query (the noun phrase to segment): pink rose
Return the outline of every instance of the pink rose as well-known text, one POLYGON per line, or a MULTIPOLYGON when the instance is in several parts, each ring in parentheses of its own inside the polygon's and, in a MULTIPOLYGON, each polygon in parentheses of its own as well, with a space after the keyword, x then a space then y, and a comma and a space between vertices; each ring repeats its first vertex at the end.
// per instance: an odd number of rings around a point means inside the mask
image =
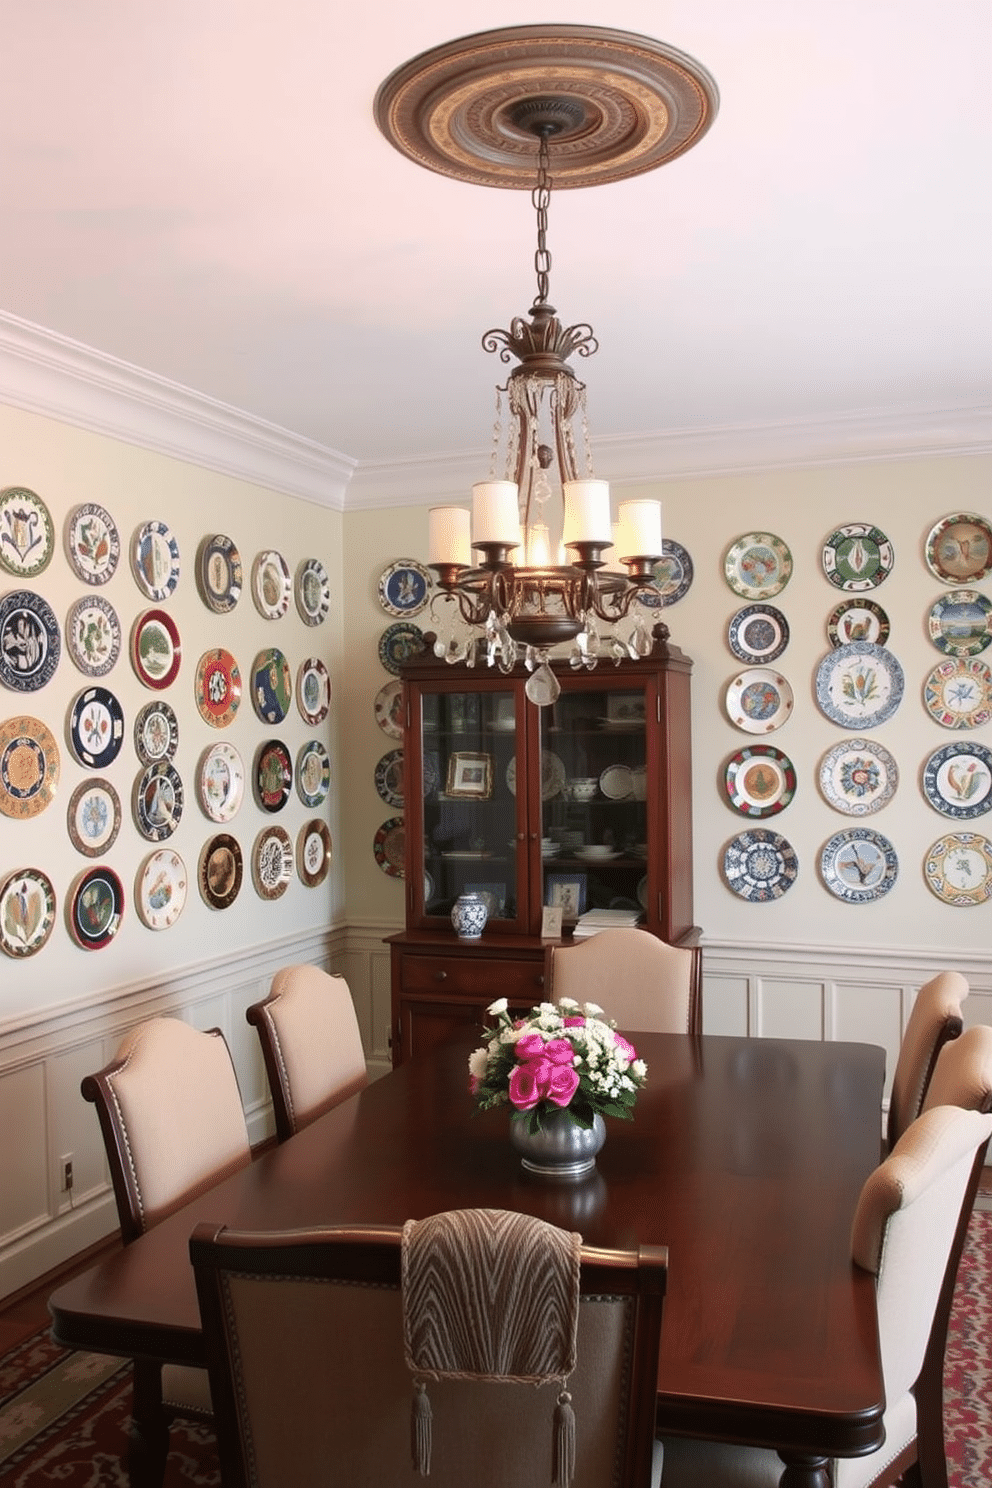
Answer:
POLYGON ((545 1050, 545 1042, 538 1032, 525 1035, 516 1041, 514 1046, 516 1058, 521 1061, 543 1057, 545 1050))
POLYGON ((565 1027, 580 1027, 585 1026, 585 1018, 578 1016, 572 1016, 563 1018, 563 1023, 565 1027))
POLYGON ((580 1082, 574 1068, 561 1064, 551 1065, 546 1098, 559 1107, 568 1106, 580 1082))
POLYGON ((636 1049, 624 1038, 615 1032, 614 1036, 616 1045, 631 1063, 637 1058, 636 1049))
POLYGON ((511 1101, 519 1110, 530 1110, 545 1096, 552 1067, 548 1061, 535 1059, 516 1065, 509 1076, 509 1096, 511 1101))
POLYGON ((556 1065, 566 1065, 571 1066, 574 1062, 574 1051, 570 1042, 565 1039, 556 1039, 548 1042, 543 1049, 544 1057, 556 1065))

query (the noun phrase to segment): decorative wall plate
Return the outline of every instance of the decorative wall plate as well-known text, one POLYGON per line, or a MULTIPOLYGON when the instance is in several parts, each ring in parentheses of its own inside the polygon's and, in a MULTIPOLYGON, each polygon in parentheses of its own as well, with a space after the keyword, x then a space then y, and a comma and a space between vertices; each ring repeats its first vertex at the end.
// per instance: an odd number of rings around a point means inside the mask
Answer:
POLYGON ((786 722, 791 714, 794 698, 790 683, 773 668, 751 668, 741 673, 730 681, 725 697, 726 710, 731 722, 744 731, 755 734, 761 734, 773 731, 786 722))
POLYGON ((935 842, 927 852, 924 867, 924 875, 928 886, 935 895, 947 904, 963 907, 984 903, 992 896, 992 841, 977 833, 961 832, 949 834, 935 842))
POLYGON ((295 585, 296 606, 302 620, 309 626, 317 626, 325 621, 330 605, 330 579, 324 566, 316 557, 302 561, 297 571, 295 585))
POLYGON ((877 587, 887 578, 894 564, 894 554, 891 542, 881 530, 869 523, 851 523, 837 529, 827 538, 822 549, 821 560, 824 573, 833 586, 849 592, 860 592, 877 587))
POLYGON ((830 838, 821 851, 820 868, 822 879, 828 890, 847 903, 868 903, 879 899, 892 888, 898 873, 898 860, 892 845, 886 837, 866 827, 856 827, 839 832, 830 838))
POLYGON ((0 491, 0 567, 19 579, 30 579, 41 573, 51 560, 55 541, 52 520, 45 503, 33 492, 25 488, 9 487, 0 491))
POLYGON ((378 653, 380 661, 387 671, 397 675, 403 662, 422 653, 424 649, 423 634, 419 627, 411 622, 396 622, 383 632, 378 645, 378 653))
POLYGON ((992 808, 992 750, 979 743, 962 741, 948 744, 934 751, 925 762, 922 779, 922 789, 929 804, 942 815, 960 820, 970 820, 985 814, 992 808))
POLYGON ((274 550, 266 550, 259 553, 253 562, 251 586, 253 600, 259 613, 267 620, 278 620, 287 612, 292 592, 292 583, 288 567, 282 555, 274 550))
POLYGON ((796 787, 796 772, 791 760, 781 751, 771 746, 755 745, 741 750, 730 757, 725 768, 724 787, 728 801, 732 808, 744 816, 756 819, 766 818, 782 811, 792 801, 796 787))
POLYGON ((298 710, 305 723, 316 727, 328 716, 331 693, 331 684, 327 669, 319 658, 311 657, 302 662, 297 672, 296 683, 296 697, 298 710))
POLYGON ((228 908, 236 899, 241 887, 243 878, 243 860, 240 845, 234 837, 224 832, 208 840, 201 852, 198 865, 198 883, 201 896, 209 907, 220 910, 228 908))
POLYGON ((687 550, 681 545, 668 539, 662 539, 662 557, 653 565, 654 583, 652 587, 640 589, 637 595, 638 602, 650 609, 658 609, 672 605, 685 596, 692 584, 694 575, 693 562, 687 550))
POLYGON ((724 561, 724 576, 730 588, 743 598, 751 600, 765 600, 773 597, 785 587, 792 574, 792 556, 786 544, 778 537, 769 533, 749 533, 736 540, 727 551, 724 561))
POLYGON ((402 879, 405 875, 405 826, 403 817, 392 817, 383 822, 375 835, 373 846, 375 860, 385 874, 402 879))
POLYGON ((184 787, 177 771, 170 761, 160 761, 145 768, 136 781, 133 802, 133 815, 139 831, 148 840, 158 842, 167 839, 179 825, 184 805, 184 787))
POLYGON ((728 644, 734 655, 743 662, 757 664, 773 661, 785 650, 789 640, 789 627, 784 615, 774 606, 763 604, 754 604, 741 609, 732 617, 728 627, 728 644))
POLYGON ((158 520, 152 520, 139 527, 133 536, 131 548, 131 567, 137 585, 147 598, 158 604, 167 600, 175 590, 180 576, 180 555, 177 541, 166 523, 158 520))
POLYGON ((229 823, 238 812, 244 797, 246 781, 244 766, 240 753, 226 741, 221 741, 206 750, 201 759, 198 777, 198 784, 200 804, 207 817, 216 823, 229 823))
POLYGON ((136 675, 145 686, 155 690, 164 690, 174 682, 181 666, 182 648, 178 629, 170 614, 160 609, 150 609, 139 616, 132 627, 131 642, 131 659, 136 675))
POLYGON ((186 903, 188 883, 184 860, 172 849, 159 849, 148 856, 139 871, 136 879, 135 902, 141 920, 151 930, 160 931, 171 927, 179 917, 186 903))
POLYGON ((104 584, 114 575, 120 558, 120 540, 117 527, 109 513, 101 506, 94 503, 86 503, 75 507, 69 514, 64 528, 64 544, 69 563, 79 578, 90 585, 97 586, 104 584))
POLYGON ((377 588, 379 604, 386 613, 398 617, 411 616, 421 611, 427 603, 433 581, 431 572, 415 559, 399 559, 388 566, 380 576, 377 588))
POLYGON ((198 710, 206 722, 212 726, 220 728, 228 726, 234 718, 241 701, 242 687, 240 672, 237 662, 229 651, 219 648, 203 654, 198 664, 195 681, 195 697, 198 710))
POLYGON ((817 670, 815 681, 816 702, 828 719, 846 728, 867 729, 880 725, 894 714, 902 700, 904 689, 904 676, 901 666, 890 650, 872 643, 859 641, 835 648, 824 657, 817 670))
POLYGON ((90 676, 102 676, 107 674, 117 662, 121 647, 121 629, 117 614, 112 604, 100 595, 84 595, 72 605, 66 618, 65 637, 68 654, 79 670, 90 676))
POLYGON ((376 789, 381 799, 389 806, 395 809, 402 809, 404 804, 403 779, 403 763, 404 753, 403 749, 395 749, 383 755, 376 766, 374 778, 376 789))
POLYGON ((886 644, 890 630, 889 620, 884 610, 874 601, 864 599, 844 600, 831 613, 827 621, 827 636, 831 646, 838 647, 857 641, 865 641, 881 646, 886 644))
POLYGON ((284 893, 293 875, 294 868, 292 843, 287 832, 278 825, 270 824, 259 833, 254 844, 252 856, 252 876, 256 892, 264 899, 270 901, 280 898, 284 893))
POLYGON ((977 658, 958 658, 944 660, 932 670, 924 685, 924 705, 935 721, 945 728, 970 729, 982 726, 992 718, 992 671, 986 663, 977 658))
MULTIPOLYGON (((541 788, 542 800, 548 800, 560 794, 567 781, 567 772, 564 764, 558 755, 549 750, 543 750, 541 757, 541 788)), ((515 795, 516 779, 516 759, 512 757, 506 768, 505 779, 510 792, 515 795)))
POLYGON ((798 873, 798 859, 791 845, 783 836, 765 828, 753 828, 739 834, 725 847, 722 867, 727 886, 736 894, 749 902, 766 902, 781 898, 794 883, 798 873))
POLYGON ((843 741, 828 751, 820 762, 819 785, 824 799, 835 809, 847 815, 860 816, 871 814, 883 807, 893 796, 898 785, 898 768, 892 755, 875 741, 856 738, 843 741))
POLYGON ((71 749, 79 763, 94 769, 103 769, 110 765, 120 752, 124 735, 124 716, 120 703, 114 694, 102 686, 93 686, 78 695, 71 709, 68 728, 68 736, 71 749))
POLYGON ((196 563, 197 586, 203 603, 212 611, 219 614, 227 613, 234 609, 240 597, 243 585, 243 569, 239 552, 232 539, 222 533, 205 536, 198 548, 196 563))
POLYGON ((83 873, 74 883, 67 906, 68 927, 74 941, 81 949, 96 950, 106 947, 116 935, 120 927, 124 909, 124 893, 119 877, 107 865, 101 864, 83 873))
POLYGON ((400 681, 392 680, 379 689, 374 701, 374 714, 377 724, 389 737, 401 739, 403 732, 402 720, 403 712, 403 704, 402 685, 400 681))
POLYGON ((627 799, 633 795, 634 791, 633 775, 629 767, 621 764, 615 764, 603 770, 599 779, 599 787, 604 797, 613 800, 627 799))
POLYGON ((287 746, 279 739, 270 739, 261 745, 256 755, 254 774, 255 790, 258 804, 272 814, 282 810, 288 800, 293 780, 293 769, 292 760, 287 746))
POLYGON ((28 590, 10 591, 0 599, 0 682, 13 691, 22 692, 36 691, 47 684, 57 668, 61 650, 61 638, 58 622, 52 608, 40 595, 28 590))
POLYGON ((33 818, 46 808, 54 796, 60 773, 60 755, 56 739, 45 724, 30 716, 22 715, 4 721, 0 726, 0 810, 5 816, 17 819, 33 818))
POLYGON ((67 827, 69 837, 77 851, 88 857, 98 857, 110 849, 117 837, 122 819, 120 800, 114 787, 108 780, 99 777, 83 781, 72 794, 67 808, 67 827))
POLYGON ((975 655, 986 649, 992 641, 992 602, 979 591, 972 589, 957 589, 938 598, 931 608, 928 617, 928 633, 933 644, 942 652, 950 656, 963 657, 975 655))
POLYGON ((262 722, 274 725, 284 720, 292 705, 293 691, 292 675, 288 661, 282 651, 276 648, 268 648, 258 653, 252 663, 251 682, 252 701, 256 714, 262 722))
POLYGON ((178 721, 174 710, 166 702, 155 699, 142 707, 136 718, 134 726, 134 745, 139 760, 144 766, 163 760, 170 760, 175 756, 179 741, 178 721))
POLYGON ((316 740, 310 740, 302 746, 298 754, 295 773, 297 793, 305 806, 309 809, 315 809, 323 803, 329 791, 330 773, 330 759, 322 743, 316 740))
POLYGON ((54 888, 46 874, 35 868, 25 868, 9 874, 0 883, 0 950, 14 958, 26 958, 35 954, 47 943, 55 922, 56 904, 54 888))
POLYGON ((304 824, 298 835, 297 846, 297 871, 300 879, 306 887, 316 887, 326 879, 330 866, 332 854, 331 834, 325 822, 318 818, 304 824))
POLYGON ((976 513, 954 513, 940 520, 931 530, 926 541, 925 558, 930 571, 940 580, 949 584, 969 584, 985 578, 992 570, 992 524, 986 517, 976 513))

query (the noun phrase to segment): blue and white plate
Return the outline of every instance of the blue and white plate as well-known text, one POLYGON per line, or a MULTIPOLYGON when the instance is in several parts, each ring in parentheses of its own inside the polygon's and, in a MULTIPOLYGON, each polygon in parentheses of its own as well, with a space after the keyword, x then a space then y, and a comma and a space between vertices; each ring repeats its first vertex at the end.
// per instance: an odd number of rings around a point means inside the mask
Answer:
POLYGON ((948 744, 932 752, 924 766, 922 780, 923 792, 930 805, 942 815, 959 820, 970 820, 985 814, 992 808, 992 750, 979 743, 962 741, 948 744))
POLYGON ((754 828, 739 834, 725 847, 722 867, 727 886, 736 894, 749 902, 767 902, 781 898, 796 880, 798 873, 798 858, 791 844, 779 834, 765 828, 754 828))
POLYGON ((892 798, 898 785, 898 769, 895 759, 886 749, 873 740, 856 738, 843 740, 822 758, 819 773, 819 786, 825 800, 838 811, 851 816, 864 816, 878 811, 892 798))
POLYGON ((178 543, 167 524, 159 520, 152 520, 139 527, 132 538, 131 555, 132 573, 139 588, 149 599, 162 603, 171 596, 177 586, 180 574, 180 557, 178 543))
POLYGON ((57 669, 61 651, 61 635, 57 619, 50 605, 40 595, 28 590, 10 591, 0 599, 0 682, 13 691, 24 692, 35 691, 45 686, 57 669))
POLYGON ((893 715, 902 701, 905 683, 902 668, 891 651, 874 643, 858 641, 834 649, 825 656, 817 669, 815 687, 817 704, 827 718, 843 727, 856 730, 869 729, 883 723, 893 715))
POLYGON ((744 662, 754 664, 768 663, 778 658, 787 647, 790 636, 789 627, 785 617, 776 607, 765 604, 754 604, 742 608, 732 617, 728 627, 728 644, 735 657, 744 662))
POLYGON ((68 735, 71 748, 78 761, 85 766, 95 769, 104 769, 119 755, 124 735, 124 716, 122 707, 115 695, 103 686, 93 686, 78 695, 72 706, 68 728, 68 735))
POLYGON ((143 836, 152 841, 162 841, 171 836, 178 826, 183 812, 184 792, 182 779, 170 761, 161 761, 147 767, 137 779, 134 792, 133 811, 135 822, 143 836))
POLYGON ((380 606, 388 614, 399 617, 410 616, 420 612, 427 603, 433 581, 430 571, 414 559, 399 559, 388 566, 380 576, 377 589, 380 606))
POLYGON ((639 603, 650 609, 658 609, 673 605, 685 596, 691 586, 694 576, 693 562, 687 550, 680 544, 669 539, 662 539, 662 557, 653 565, 654 583, 652 587, 639 590, 637 598, 639 603))
POLYGON ((898 873, 898 860, 891 842, 881 834, 865 827, 855 827, 838 833, 831 837, 821 850, 820 869, 824 885, 835 895, 847 903, 870 903, 880 898, 892 888, 898 873))

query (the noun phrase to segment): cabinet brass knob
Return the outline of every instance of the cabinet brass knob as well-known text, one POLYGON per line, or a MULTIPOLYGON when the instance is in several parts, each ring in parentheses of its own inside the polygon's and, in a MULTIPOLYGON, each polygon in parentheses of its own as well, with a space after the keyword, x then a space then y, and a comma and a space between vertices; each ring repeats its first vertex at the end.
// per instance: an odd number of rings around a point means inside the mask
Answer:
POLYGON ((438 981, 443 981, 447 979, 447 971, 440 970, 435 972, 435 979, 438 981))
POLYGON ((545 978, 543 974, 538 974, 535 979, 537 987, 543 987, 545 983, 545 978))

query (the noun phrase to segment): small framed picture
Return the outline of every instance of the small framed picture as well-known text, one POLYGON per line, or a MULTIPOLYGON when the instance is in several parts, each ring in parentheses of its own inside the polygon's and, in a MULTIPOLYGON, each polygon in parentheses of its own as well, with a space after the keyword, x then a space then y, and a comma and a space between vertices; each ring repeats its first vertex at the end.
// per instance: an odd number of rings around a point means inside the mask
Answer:
POLYGON ((551 907, 561 907, 563 922, 575 921, 586 908, 586 899, 587 877, 582 873, 564 873, 560 874, 547 874, 546 879, 546 903, 551 907))
POLYGON ((608 721, 612 723, 626 723, 633 724, 645 721, 645 698, 642 692, 607 694, 606 704, 608 721))
POLYGON ((446 794, 451 797, 483 799, 491 797, 493 786, 493 768, 491 755, 484 753, 455 752, 451 756, 448 763, 446 794))
POLYGON ((558 940, 561 936, 563 915, 561 907, 552 907, 547 905, 542 908, 542 923, 541 936, 543 940, 552 939, 558 940))
POLYGON ((465 883, 465 890, 479 894, 486 903, 491 918, 497 918, 502 916, 505 910, 506 894, 506 884, 499 882, 483 882, 479 883, 465 883))

